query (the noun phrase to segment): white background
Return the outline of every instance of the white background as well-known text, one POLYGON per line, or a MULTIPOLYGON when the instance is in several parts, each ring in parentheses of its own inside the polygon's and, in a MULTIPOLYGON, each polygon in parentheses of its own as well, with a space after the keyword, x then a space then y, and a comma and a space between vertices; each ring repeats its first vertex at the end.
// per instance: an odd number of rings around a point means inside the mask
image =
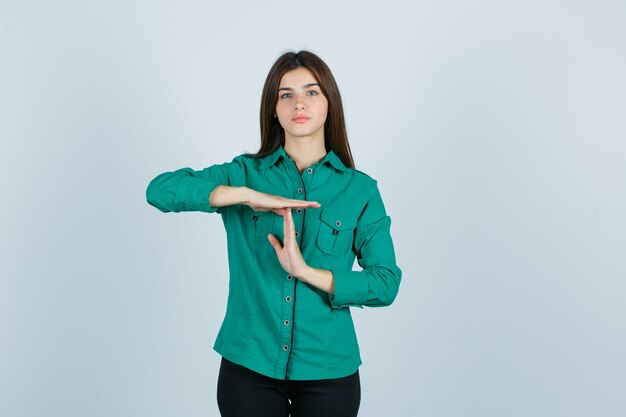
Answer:
POLYGON ((626 407, 626 125, 626 4, 622 1, 319 1, 311 2, 257 1, 0 1, 0 415, 10 417, 218 416, 215 393, 219 357, 211 348, 225 310, 227 283, 225 235, 220 216, 197 213, 164 214, 145 203, 145 187, 158 173, 188 166, 198 169, 259 149, 258 109, 263 81, 273 61, 286 50, 311 49, 333 69, 344 99, 349 135, 357 167, 377 179, 389 214, 403 280, 397 301, 387 309, 353 309, 364 362, 361 368, 363 395, 360 417, 484 417, 619 416, 626 407))

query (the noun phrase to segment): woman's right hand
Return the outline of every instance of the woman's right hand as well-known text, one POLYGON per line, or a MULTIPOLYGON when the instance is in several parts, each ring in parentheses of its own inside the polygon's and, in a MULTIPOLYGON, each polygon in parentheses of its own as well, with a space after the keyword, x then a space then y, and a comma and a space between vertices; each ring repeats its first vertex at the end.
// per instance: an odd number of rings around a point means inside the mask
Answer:
POLYGON ((320 207, 319 203, 315 201, 311 201, 291 199, 276 195, 265 193, 250 189, 249 188, 247 199, 244 203, 256 211, 272 211, 277 214, 284 215, 284 208, 305 208, 320 207))
POLYGON ((256 211, 272 211, 282 216, 285 212, 280 209, 287 208, 303 208, 320 207, 319 202, 290 199, 275 195, 260 192, 244 186, 238 187, 220 185, 213 190, 209 197, 209 204, 214 207, 219 207, 237 204, 243 204, 247 205, 256 211))

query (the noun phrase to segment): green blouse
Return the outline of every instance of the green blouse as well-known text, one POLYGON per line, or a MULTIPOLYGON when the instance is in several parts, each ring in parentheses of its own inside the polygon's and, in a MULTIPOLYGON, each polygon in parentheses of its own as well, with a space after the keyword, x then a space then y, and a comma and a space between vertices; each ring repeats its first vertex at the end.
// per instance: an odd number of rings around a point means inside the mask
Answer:
POLYGON ((210 166, 200 171, 186 168, 160 174, 149 183, 146 193, 148 203, 163 212, 197 211, 220 214, 226 230, 230 280, 226 314, 213 349, 227 359, 271 378, 298 380, 337 378, 353 374, 362 362, 349 307, 390 305, 396 297, 401 279, 401 270, 397 267, 390 229, 391 219, 386 213, 376 181, 364 173, 345 166, 331 149, 321 161, 308 167, 300 174, 295 163, 280 146, 274 153, 262 158, 239 155, 230 162, 210 166), (270 232, 283 244, 283 217, 272 212, 257 212, 243 204, 220 207, 209 206, 209 195, 217 185, 245 186, 258 191, 295 199, 318 201, 322 207, 292 210, 298 243, 304 259, 309 266, 333 271, 335 294, 331 295, 300 281, 283 270, 267 237, 270 232), (355 255, 362 270, 352 271, 355 255))

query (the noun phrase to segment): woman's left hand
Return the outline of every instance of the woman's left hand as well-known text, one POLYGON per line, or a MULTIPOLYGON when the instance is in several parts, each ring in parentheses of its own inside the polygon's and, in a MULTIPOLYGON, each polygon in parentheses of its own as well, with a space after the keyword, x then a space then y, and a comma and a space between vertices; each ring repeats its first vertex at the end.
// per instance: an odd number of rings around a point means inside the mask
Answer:
POLYGON ((283 217, 284 241, 282 246, 276 237, 268 233, 268 239, 274 248, 283 269, 290 274, 298 277, 301 272, 305 271, 308 267, 301 254, 295 235, 295 227, 290 207, 284 209, 280 213, 283 217))

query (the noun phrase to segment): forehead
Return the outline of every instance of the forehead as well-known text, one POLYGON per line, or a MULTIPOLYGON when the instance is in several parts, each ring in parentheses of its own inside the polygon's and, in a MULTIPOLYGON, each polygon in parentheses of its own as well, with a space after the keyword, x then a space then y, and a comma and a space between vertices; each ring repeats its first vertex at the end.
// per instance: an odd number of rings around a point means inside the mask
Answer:
POLYGON ((317 81, 313 75, 311 71, 304 67, 299 67, 295 69, 287 72, 286 72, 281 79, 280 83, 280 87, 293 87, 291 88, 301 87, 304 85, 311 83, 317 83, 317 81))

